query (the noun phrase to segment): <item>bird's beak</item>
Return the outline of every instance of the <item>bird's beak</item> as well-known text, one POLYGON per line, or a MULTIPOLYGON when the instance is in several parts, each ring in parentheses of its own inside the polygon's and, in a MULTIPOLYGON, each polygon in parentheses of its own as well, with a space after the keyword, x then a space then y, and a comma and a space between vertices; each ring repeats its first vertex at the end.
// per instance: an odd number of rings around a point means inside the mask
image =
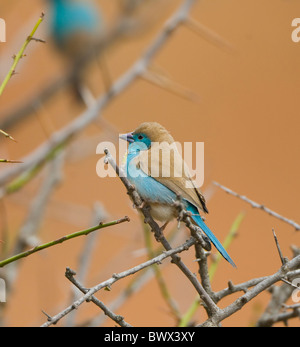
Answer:
POLYGON ((134 141, 133 134, 131 133, 127 133, 129 134, 122 134, 118 137, 121 139, 130 142, 128 143, 133 143, 134 141))

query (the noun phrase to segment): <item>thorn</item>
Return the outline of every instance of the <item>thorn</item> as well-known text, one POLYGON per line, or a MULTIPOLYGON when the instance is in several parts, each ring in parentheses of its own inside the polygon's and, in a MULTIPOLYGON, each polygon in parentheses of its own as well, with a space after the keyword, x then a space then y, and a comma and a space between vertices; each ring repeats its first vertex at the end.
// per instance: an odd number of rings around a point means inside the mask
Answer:
POLYGON ((42 43, 46 43, 46 41, 45 40, 32 37, 29 39, 32 41, 34 41, 42 43))
POLYGON ((67 267, 65 272, 66 276, 76 276, 76 272, 70 268, 68 267, 67 267))
POLYGON ((193 102, 200 103, 200 97, 195 93, 191 90, 185 87, 174 81, 168 77, 163 73, 160 71, 158 71, 152 67, 150 67, 147 71, 142 74, 141 76, 144 80, 153 84, 163 89, 164 89, 173 94, 181 97, 185 99, 193 102))
POLYGON ((24 163, 22 161, 12 160, 4 159, 0 159, 0 163, 11 163, 13 164, 18 163, 24 163))
POLYGON ((13 77, 13 76, 18 74, 18 71, 17 73, 14 69, 11 74, 11 77, 13 77))
POLYGON ((17 142, 11 135, 0 129, 0 133, 1 133, 6 137, 15 142, 17 142))
POLYGON ((277 237, 274 229, 272 229, 273 234, 276 245, 281 261, 282 265, 285 265, 287 261, 286 260, 283 256, 282 252, 281 251, 277 237))
POLYGON ((48 321, 52 321, 52 317, 45 312, 46 311, 41 310, 42 313, 46 316, 48 321))
POLYGON ((195 33, 214 45, 231 53, 234 52, 234 47, 218 34, 213 31, 212 30, 196 20, 192 18, 188 18, 185 22, 186 26, 195 33))

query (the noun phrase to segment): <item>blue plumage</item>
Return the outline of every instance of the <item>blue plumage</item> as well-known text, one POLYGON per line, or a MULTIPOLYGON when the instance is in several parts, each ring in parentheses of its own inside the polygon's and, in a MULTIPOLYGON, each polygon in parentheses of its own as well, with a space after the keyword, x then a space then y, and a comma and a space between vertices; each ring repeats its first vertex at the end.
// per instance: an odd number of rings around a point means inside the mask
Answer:
MULTIPOLYGON (((174 204, 178 194, 182 197, 186 210, 191 213, 193 222, 200 227, 221 254, 232 266, 236 267, 233 261, 217 238, 204 222, 200 215, 200 211, 208 212, 204 198, 200 191, 193 187, 188 189, 186 183, 192 183, 189 175, 178 177, 172 175, 169 177, 152 177, 150 172, 149 167, 157 166, 162 167, 168 165, 175 168, 175 164, 164 162, 161 155, 155 162, 152 156, 154 152, 151 153, 151 149, 156 145, 163 142, 170 144, 174 142, 173 138, 162 126, 157 123, 143 123, 135 132, 120 136, 129 142, 128 153, 125 165, 128 180, 133 184, 143 200, 150 205, 152 217, 160 221, 168 222, 177 217, 178 212, 174 204)), ((174 161, 179 161, 179 168, 183 161, 181 157, 174 156, 174 161)))
MULTIPOLYGON (((165 210, 168 205, 172 205, 176 199, 176 194, 165 186, 151 177, 147 175, 141 170, 137 168, 132 160, 135 157, 131 155, 128 159, 127 164, 127 174, 128 178, 131 182, 135 186, 141 197, 151 205, 154 206, 155 212, 157 208, 155 205, 160 203, 162 206, 162 210, 165 210)), ((231 258, 217 238, 207 226, 202 219, 197 208, 192 204, 185 199, 183 199, 186 206, 186 210, 192 213, 192 218, 196 224, 200 227, 221 254, 232 266, 236 267, 236 266, 231 258)), ((174 215, 176 215, 176 211, 174 211, 174 215)), ((139 154, 136 152, 135 156, 139 154)))
POLYGON ((100 11, 91 0, 48 0, 51 6, 50 23, 50 31, 56 47, 65 59, 66 66, 72 71, 72 77, 70 81, 70 85, 77 100, 86 103, 86 93, 87 89, 85 85, 86 83, 86 71, 85 67, 88 61, 98 53, 97 48, 102 39, 105 32, 102 17, 100 11))
POLYGON ((93 35, 96 31, 97 33, 101 20, 98 9, 90 2, 88 1, 60 0, 51 0, 52 6, 52 21, 51 25, 52 33, 57 45, 61 46, 65 45, 72 36, 80 34, 93 35))
POLYGON ((235 263, 233 261, 227 252, 219 241, 209 228, 207 226, 204 222, 199 214, 199 212, 195 206, 188 202, 187 205, 186 210, 192 213, 192 218, 194 221, 202 230, 208 237, 220 253, 232 266, 236 267, 235 263))
POLYGON ((140 142, 135 142, 129 145, 125 171, 126 169, 127 176, 129 180, 136 188, 140 195, 145 201, 164 204, 172 204, 176 198, 176 194, 175 194, 162 184, 160 183, 137 167, 135 162, 133 159, 138 156, 141 150, 145 150, 144 144, 140 142))

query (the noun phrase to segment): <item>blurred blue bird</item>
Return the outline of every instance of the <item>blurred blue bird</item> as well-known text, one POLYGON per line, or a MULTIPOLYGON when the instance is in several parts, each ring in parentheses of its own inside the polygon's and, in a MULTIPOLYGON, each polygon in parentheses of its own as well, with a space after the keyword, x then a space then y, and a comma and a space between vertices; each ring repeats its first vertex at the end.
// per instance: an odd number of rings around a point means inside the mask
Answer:
POLYGON ((86 0, 48 0, 51 6, 50 31, 56 45, 60 52, 64 54, 68 61, 68 65, 75 66, 75 71, 78 70, 74 77, 73 83, 76 85, 81 83, 82 77, 81 65, 83 60, 99 43, 103 34, 104 28, 103 20, 100 11, 92 1, 86 0))
POLYGON ((96 39, 99 35, 101 29, 102 19, 98 8, 94 4, 93 2, 87 0, 83 1, 75 0, 48 0, 52 7, 51 24, 51 31, 56 44, 60 48, 65 51, 71 50, 80 50, 82 45, 88 44, 96 39), (72 43, 74 43, 74 47, 72 47, 72 43))
POLYGON ((174 205, 178 195, 180 195, 187 211, 191 212, 191 218, 194 224, 198 225, 207 236, 221 254, 232 266, 236 267, 233 261, 216 237, 203 221, 199 213, 200 212, 208 213, 204 196, 201 193, 194 185, 190 177, 187 167, 178 151, 172 151, 173 155, 170 155, 170 145, 174 144, 174 139, 164 127, 157 123, 151 122, 140 124, 136 130, 131 133, 121 135, 120 138, 128 141, 129 143, 127 156, 125 164, 125 170, 128 179, 135 187, 140 196, 151 207, 151 214, 154 219, 167 223, 178 216, 178 211, 174 205), (163 155, 154 155, 156 148, 159 148, 163 155), (169 154, 164 155, 163 151, 169 151, 169 154), (162 160, 162 158, 170 158, 170 160, 162 160), (164 175, 164 173, 169 173, 169 175, 164 175))

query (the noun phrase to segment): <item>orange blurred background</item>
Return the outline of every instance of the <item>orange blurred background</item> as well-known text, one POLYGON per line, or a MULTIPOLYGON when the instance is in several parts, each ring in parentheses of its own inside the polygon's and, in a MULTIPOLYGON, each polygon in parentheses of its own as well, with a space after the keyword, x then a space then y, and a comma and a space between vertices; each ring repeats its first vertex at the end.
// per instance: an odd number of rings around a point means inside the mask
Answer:
MULTIPOLYGON (((179 27, 152 62, 165 70, 171 78, 200 96, 200 102, 193 102, 179 97, 142 79, 135 82, 105 108, 102 117, 121 133, 131 131, 143 121, 158 121, 166 127, 177 141, 203 141, 205 145, 205 183, 202 189, 207 195, 209 214, 206 221, 222 242, 235 219, 244 210, 245 215, 236 238, 230 247, 229 253, 237 265, 236 270, 223 260, 213 281, 213 289, 217 291, 226 287, 229 279, 236 284, 252 278, 273 274, 281 265, 272 233, 274 227, 284 255, 291 258, 290 245, 300 245, 300 235, 291 226, 268 215, 227 194, 211 183, 216 181, 270 208, 288 218, 300 222, 298 198, 300 194, 299 165, 299 136, 300 44, 291 40, 291 21, 300 15, 300 3, 296 0, 239 1, 235 0, 203 0, 192 7, 191 16, 220 35, 233 46, 233 52, 225 51, 204 40, 185 26, 179 27)), ((95 202, 100 202, 108 213, 107 221, 129 215, 131 222, 101 230, 95 238, 90 267, 84 281, 85 287, 91 287, 147 259, 141 220, 132 206, 122 183, 116 178, 100 179, 96 174, 96 163, 102 157, 96 154, 96 144, 101 141, 117 141, 117 137, 93 123, 73 141, 67 162, 63 170, 63 180, 52 195, 38 234, 40 242, 46 242, 91 226, 95 202)), ((0 304, 3 311, 5 326, 36 326, 47 321, 41 310, 53 316, 70 304, 73 290, 64 273, 66 266, 77 271, 81 252, 87 240, 82 237, 38 253, 19 261, 17 277, 5 304, 0 304)), ((3 116, 32 97, 56 76, 64 72, 64 60, 54 47, 50 38, 46 44, 32 42, 0 100, 0 114, 3 116)), ((14 143, 4 138, 0 139, 0 158, 21 159, 49 137, 41 124, 41 117, 58 130, 84 111, 84 106, 75 103, 69 89, 61 90, 35 114, 9 131, 18 142, 14 143)), ((36 36, 43 39, 47 35, 47 4, 41 0, 0 0, 0 17, 5 19, 7 27, 7 43, 0 43, 0 76, 2 81, 12 62, 11 55, 16 54, 43 10, 46 16, 36 36)), ((134 326, 174 326, 174 319, 160 293, 156 280, 153 276, 116 311, 134 326)), ((115 81, 138 59, 182 1, 166 1, 154 23, 140 34, 126 40, 120 40, 106 52, 109 71, 115 81)), ((38 193, 44 174, 44 170, 19 192, 5 198, 0 218, 2 231, 7 227, 11 244, 24 223, 32 200, 38 193)), ((161 268, 170 292, 184 314, 195 297, 194 289, 173 264, 167 259, 161 268)), ((264 292, 234 315, 223 322, 223 326, 248 326, 254 324, 263 312, 271 296, 264 292)), ((98 65, 91 63, 88 74, 88 82, 95 96, 99 96, 105 91, 98 65)), ((98 292, 97 297, 107 305, 117 298, 132 278, 116 282, 111 291, 98 292)), ((91 303, 85 303, 77 310, 74 324, 81 324, 94 318, 99 312, 97 307, 91 303)), ((101 8, 108 24, 112 21, 117 11, 117 1, 100 0, 96 2, 101 8)), ((192 249, 181 256, 192 271, 198 272, 192 249)), ((200 308, 192 319, 198 324, 206 319, 205 312, 200 308)), ((189 237, 187 231, 182 231, 182 236, 175 239, 174 246, 189 237)), ((238 295, 233 295, 220 302, 221 307, 231 303, 238 295)), ((299 326, 299 319, 293 319, 290 325, 299 326)), ((114 322, 107 320, 102 325, 115 326, 114 322)), ((64 318, 58 325, 65 325, 68 318, 64 318)), ((8 164, 1 164, 0 170, 5 170, 8 164)))

